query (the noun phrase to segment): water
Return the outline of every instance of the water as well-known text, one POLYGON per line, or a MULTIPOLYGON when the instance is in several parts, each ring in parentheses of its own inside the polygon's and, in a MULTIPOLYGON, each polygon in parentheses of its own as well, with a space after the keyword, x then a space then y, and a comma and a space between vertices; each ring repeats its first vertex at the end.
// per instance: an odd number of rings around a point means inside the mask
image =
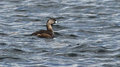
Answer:
POLYGON ((77 0, 45 0, 0 0, 0 67, 120 67, 120 14, 120 1, 118 0, 77 0), (27 35, 38 30, 42 29, 46 29, 45 27, 46 21, 51 17, 57 18, 57 21, 62 22, 54 25, 55 37, 54 39, 50 39, 40 38, 33 36, 25 36, 27 35))

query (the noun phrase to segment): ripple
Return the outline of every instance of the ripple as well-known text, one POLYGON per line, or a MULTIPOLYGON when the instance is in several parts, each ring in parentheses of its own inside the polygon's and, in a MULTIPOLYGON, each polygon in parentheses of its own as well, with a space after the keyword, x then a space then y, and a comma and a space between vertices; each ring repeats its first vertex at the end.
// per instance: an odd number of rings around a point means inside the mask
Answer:
POLYGON ((0 36, 8 36, 8 34, 4 33, 0 33, 0 36))
POLYGON ((58 25, 54 25, 53 27, 56 31, 56 29, 59 30, 63 29, 67 29, 67 27, 58 25))
POLYGON ((0 43, 0 45, 7 45, 7 43, 0 43))
POLYGON ((10 63, 15 62, 19 62, 22 61, 20 62, 26 61, 22 59, 17 57, 13 57, 7 56, 3 56, 1 57, 0 55, 0 62, 4 62, 3 61, 10 63))
POLYGON ((26 6, 22 7, 19 7, 14 10, 14 11, 19 12, 27 12, 29 10, 25 9, 28 7, 26 6))
POLYGON ((14 21, 16 22, 20 22, 25 21, 23 22, 27 21, 36 22, 40 22, 42 20, 35 18, 21 18, 23 19, 18 19, 14 21))
POLYGON ((107 53, 108 51, 104 49, 101 49, 97 50, 97 53, 107 53))
POLYGON ((12 52, 16 52, 19 53, 17 52, 22 53, 27 52, 20 49, 15 49, 17 48, 13 49, 12 48, 12 52))
POLYGON ((1 60, 6 59, 15 59, 15 60, 20 58, 10 57, 0 57, 1 60))
POLYGON ((29 17, 29 16, 22 14, 18 14, 16 15, 11 16, 13 17, 29 17))
POLYGON ((68 57, 75 57, 79 56, 75 53, 70 53, 66 54, 68 57))

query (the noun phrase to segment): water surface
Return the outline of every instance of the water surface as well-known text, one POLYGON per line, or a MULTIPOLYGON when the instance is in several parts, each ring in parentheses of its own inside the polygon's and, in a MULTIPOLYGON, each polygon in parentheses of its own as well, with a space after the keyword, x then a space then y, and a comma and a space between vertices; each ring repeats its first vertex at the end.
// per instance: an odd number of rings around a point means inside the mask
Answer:
POLYGON ((0 3, 0 67, 120 67, 120 34, 120 1, 118 0, 98 0, 100 1, 92 0, 64 0, 66 1, 60 0, 44 0, 46 1, 40 0, 1 0, 0 3), (51 17, 58 19, 56 20, 62 23, 55 24, 53 28, 55 32, 55 38, 51 39, 40 38, 33 36, 25 36, 31 33, 41 29, 46 29, 45 25, 47 20, 51 17))

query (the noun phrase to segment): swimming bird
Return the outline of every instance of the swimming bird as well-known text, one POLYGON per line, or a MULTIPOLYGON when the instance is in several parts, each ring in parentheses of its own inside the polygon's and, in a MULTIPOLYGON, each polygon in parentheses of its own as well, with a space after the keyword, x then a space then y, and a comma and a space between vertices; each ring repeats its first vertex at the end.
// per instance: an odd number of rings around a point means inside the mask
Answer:
POLYGON ((40 30, 33 33, 31 35, 40 37, 45 38, 53 38, 54 36, 54 32, 52 26, 53 24, 57 23, 56 19, 52 18, 50 18, 47 22, 46 24, 47 30, 40 30))

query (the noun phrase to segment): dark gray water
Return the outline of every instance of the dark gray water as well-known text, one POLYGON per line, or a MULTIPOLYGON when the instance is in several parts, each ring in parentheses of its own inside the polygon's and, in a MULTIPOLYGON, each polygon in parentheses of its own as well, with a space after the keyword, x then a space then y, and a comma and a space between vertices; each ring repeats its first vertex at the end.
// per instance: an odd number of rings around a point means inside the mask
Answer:
POLYGON ((0 0, 0 67, 120 67, 120 0, 0 0), (54 25, 55 37, 54 39, 50 39, 40 38, 33 36, 25 36, 31 33, 41 29, 46 29, 45 25, 47 20, 51 17, 57 18, 57 21, 62 22, 54 25))

